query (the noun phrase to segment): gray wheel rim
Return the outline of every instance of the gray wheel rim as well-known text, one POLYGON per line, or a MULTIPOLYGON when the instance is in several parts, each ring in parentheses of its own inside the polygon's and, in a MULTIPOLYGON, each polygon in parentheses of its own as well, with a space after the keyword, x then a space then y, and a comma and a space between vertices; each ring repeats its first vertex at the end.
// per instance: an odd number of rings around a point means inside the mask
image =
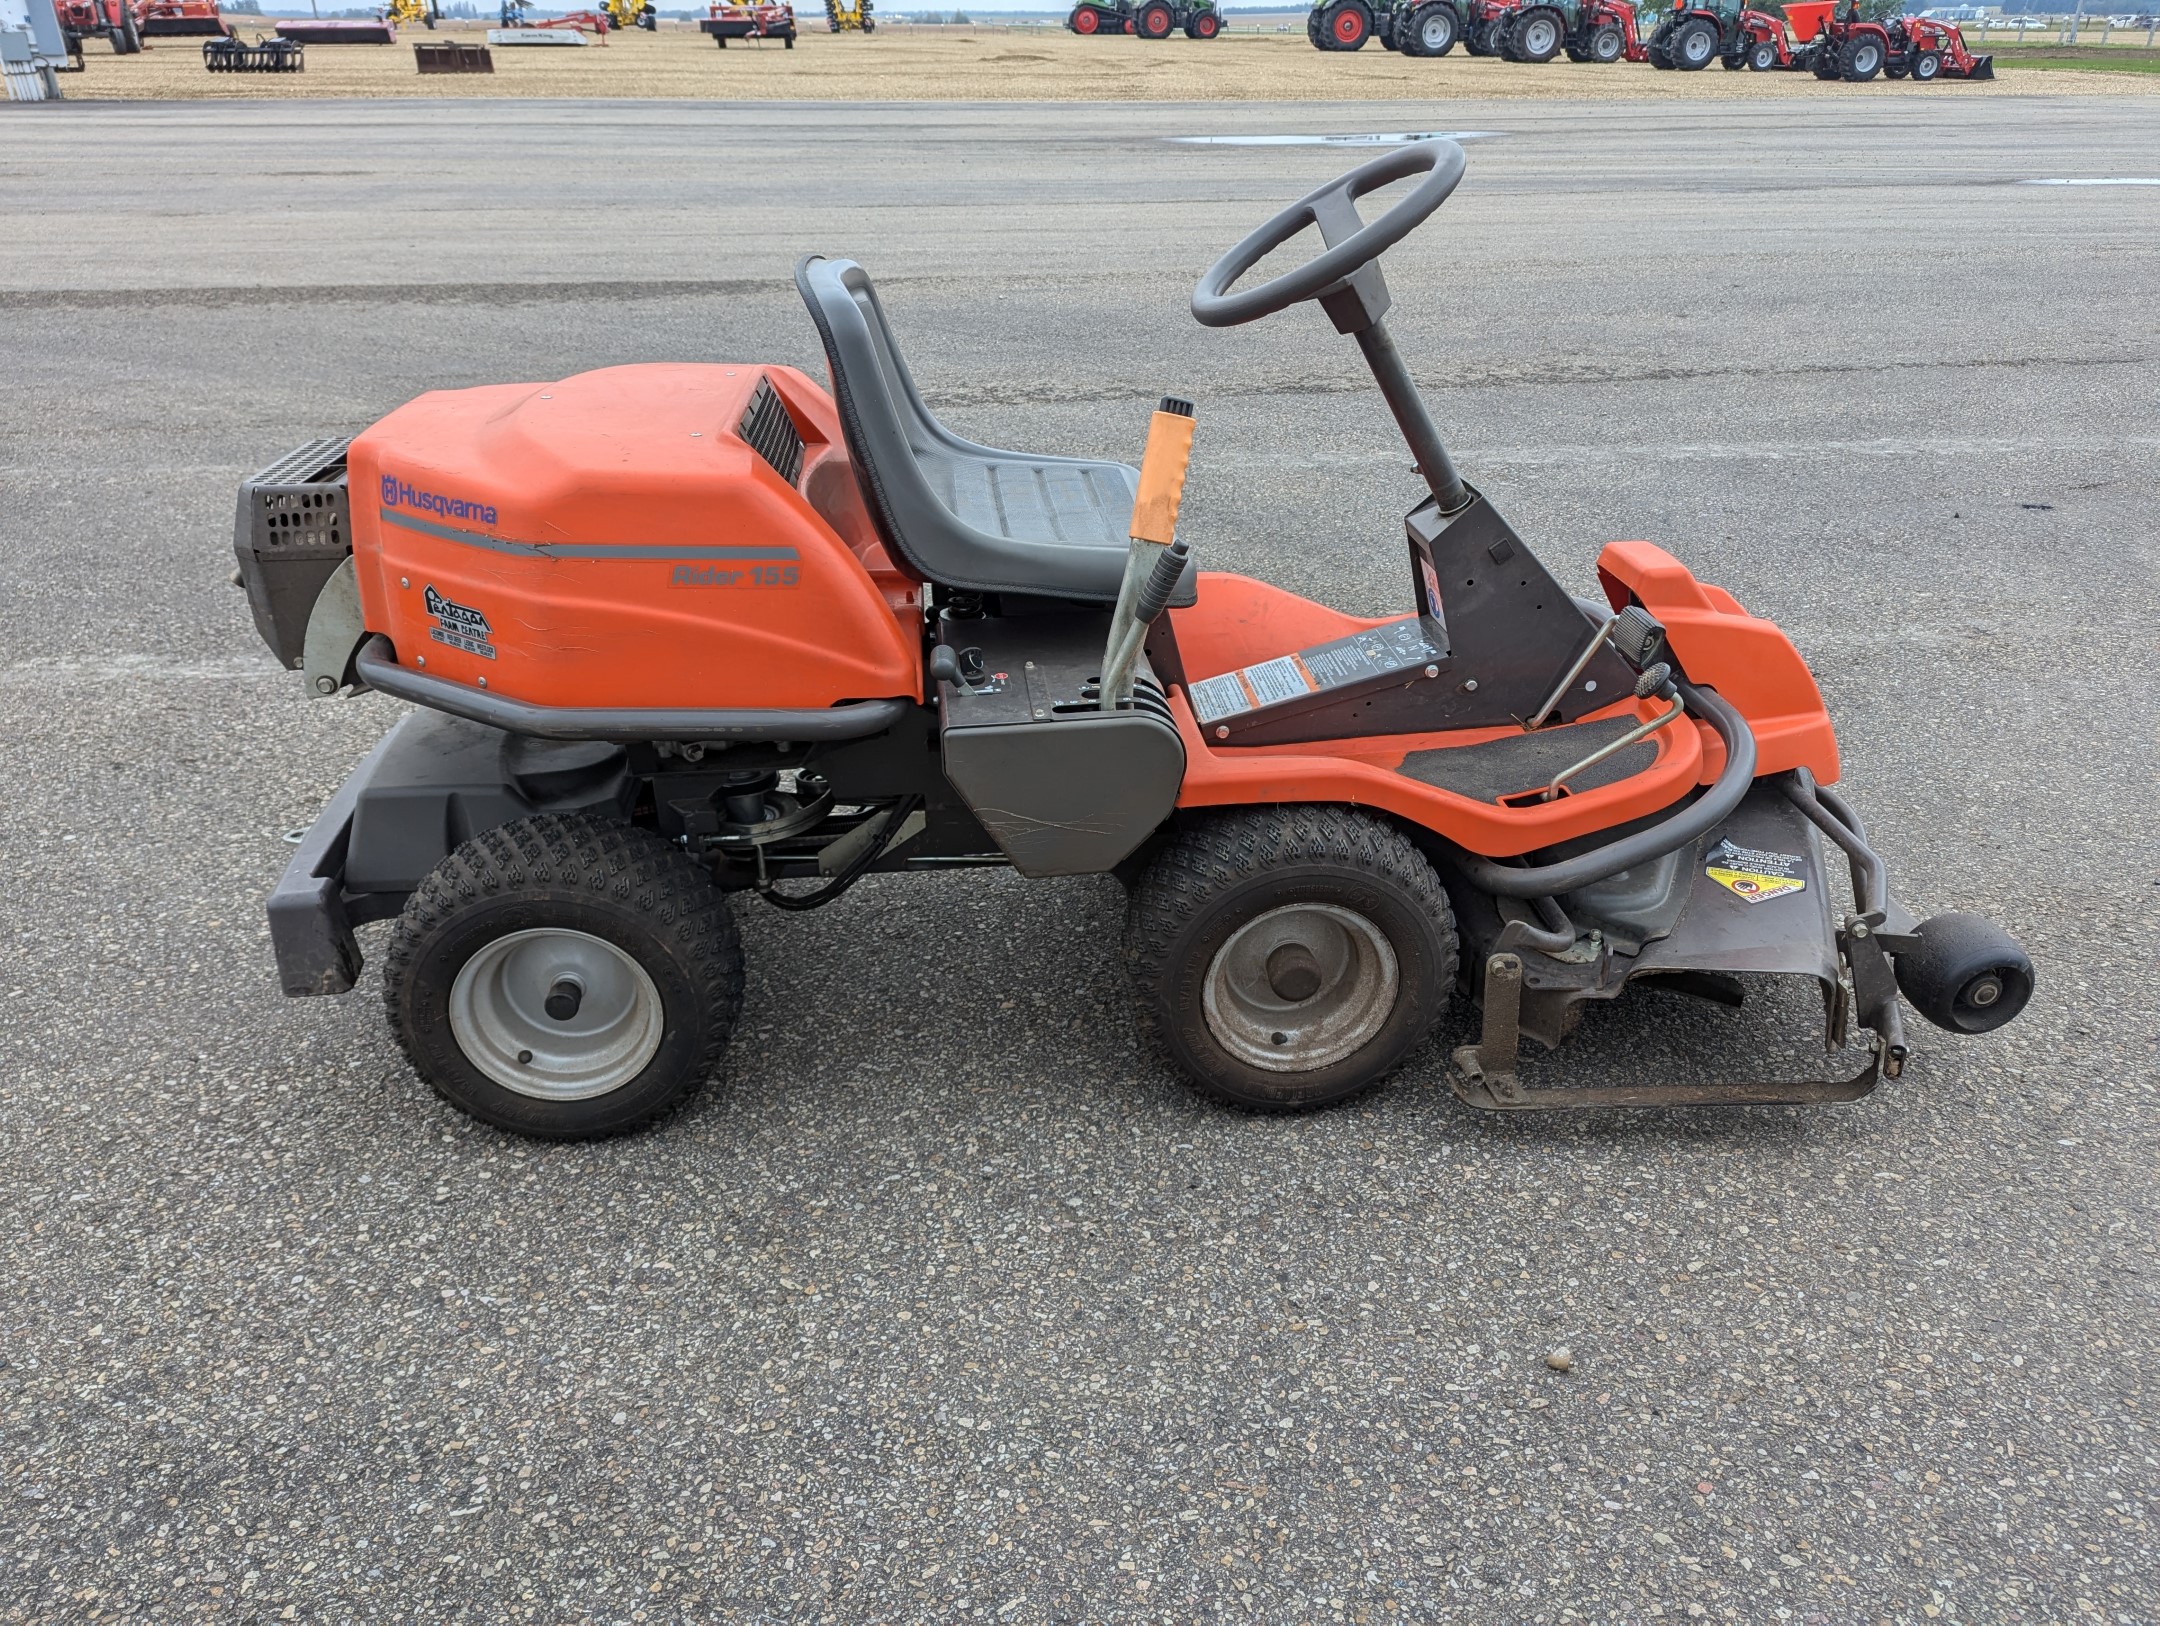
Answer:
POLYGON ((543 928, 509 933, 486 944, 463 965, 452 986, 448 1013, 454 1038, 467 1059, 492 1081, 520 1095, 551 1101, 581 1101, 605 1094, 638 1077, 660 1046, 665 1016, 658 991, 649 974, 625 951, 597 936, 569 929, 543 928), (551 991, 567 980, 580 991, 576 1013, 564 1021, 551 1018, 544 1008, 551 991))
POLYGON ((1524 31, 1523 48, 1526 54, 1540 56, 1545 55, 1556 49, 1556 32, 1552 23, 1544 18, 1534 19, 1524 31))
POLYGON ((1706 62, 1713 52, 1714 42, 1708 29, 1690 30, 1683 43, 1683 52, 1690 62, 1706 62))
POLYGON ((1863 74, 1873 71, 1879 63, 1880 57, 1879 50, 1871 42, 1862 46, 1855 52, 1854 65, 1856 71, 1863 74))
POLYGON ((1228 1052, 1249 1065, 1270 1072, 1302 1072, 1327 1067, 1355 1053, 1381 1030, 1395 1007, 1399 988, 1398 960, 1383 931, 1360 913, 1331 904, 1297 903, 1267 911, 1245 924, 1220 947, 1207 968, 1202 1005, 1210 1031, 1228 1052), (1306 962, 1317 975, 1317 988, 1303 999, 1284 996, 1271 979, 1271 961, 1280 968, 1279 951, 1306 962))
POLYGON ((1455 25, 1451 15, 1434 15, 1426 18, 1420 27, 1420 37, 1423 47, 1430 52, 1437 52, 1452 41, 1455 25))

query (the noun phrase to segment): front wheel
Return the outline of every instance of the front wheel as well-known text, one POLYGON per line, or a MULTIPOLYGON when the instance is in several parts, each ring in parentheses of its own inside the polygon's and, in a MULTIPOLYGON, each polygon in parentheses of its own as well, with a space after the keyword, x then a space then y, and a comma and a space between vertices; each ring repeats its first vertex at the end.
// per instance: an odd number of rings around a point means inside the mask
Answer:
POLYGON ((1610 65, 1621 61, 1625 51, 1625 39, 1620 26, 1605 23, 1592 32, 1586 54, 1589 61, 1602 65, 1610 65))
POLYGON ((1187 24, 1185 30, 1189 37, 1198 40, 1209 40, 1218 36, 1221 25, 1219 14, 1212 10, 1196 13, 1187 24))
POLYGON ((1778 65, 1777 45, 1769 41, 1758 41, 1751 48, 1748 59, 1748 66, 1752 71, 1765 72, 1774 70, 1778 65))
POLYGON ((744 972, 737 932, 722 893, 686 854, 653 833, 581 815, 533 817, 486 831, 459 846, 422 882, 396 924, 384 969, 386 1009, 393 1032, 413 1066, 445 1100, 484 1122, 538 1139, 591 1139, 635 1129, 680 1106, 713 1071, 740 1009, 744 972))
POLYGON ((1923 51, 1913 58, 1910 71, 1913 80, 1922 83, 1932 82, 1940 76, 1942 65, 1942 55, 1933 51, 1923 51))
POLYGON ((1162 1046, 1199 1093, 1227 1103, 1276 1111, 1315 1108, 1346 1099, 1374 1085, 1427 1037, 1452 996, 1458 955, 1449 900, 1430 864, 1398 830, 1368 815, 1331 806, 1237 811, 1187 830, 1156 854, 1133 887, 1124 950, 1143 1031, 1162 1046))
POLYGON ((1085 36, 1097 34, 1100 26, 1098 14, 1092 7, 1082 6, 1075 8, 1068 18, 1068 28, 1077 34, 1085 36))

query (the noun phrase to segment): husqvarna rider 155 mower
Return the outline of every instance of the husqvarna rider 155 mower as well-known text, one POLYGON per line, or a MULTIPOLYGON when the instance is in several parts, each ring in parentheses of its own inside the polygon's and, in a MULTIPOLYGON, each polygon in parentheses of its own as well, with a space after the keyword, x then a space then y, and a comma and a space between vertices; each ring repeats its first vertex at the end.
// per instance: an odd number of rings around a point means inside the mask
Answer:
POLYGON ((1256 1108, 1319 1107, 1369 1087, 1427 1038, 1459 989, 1483 1014, 1450 1071, 1456 1093, 1481 1108, 1826 1102, 1859 1098, 1905 1062, 1899 993, 1942 1028, 1976 1034, 2012 1019, 2033 989, 2031 962, 2003 932, 1969 914, 1915 921, 1895 904, 1858 816, 1833 791, 1839 752, 1815 683, 1786 635, 1646 541, 1606 547, 1593 600, 1568 593, 1451 460, 1388 333, 1379 257, 1448 199, 1465 166, 1461 148, 1441 140, 1395 150, 1293 203, 1212 266, 1191 299, 1202 324, 1241 325, 1312 300, 1362 352, 1431 492, 1408 515, 1405 613, 1352 617, 1243 576, 1201 572, 1175 525, 1195 420, 1176 398, 1157 411, 1140 468, 974 445, 940 425, 918 392, 864 269, 813 255, 795 273, 829 361, 831 393, 794 369, 750 363, 619 366, 561 380, 424 394, 349 441, 308 445, 242 489, 237 549, 259 629, 315 695, 373 690, 414 703, 306 834, 268 907, 285 992, 336 994, 356 981, 355 925, 395 918, 382 975, 390 1024, 415 1067, 452 1103, 489 1122, 541 1137, 596 1136, 637 1126, 683 1100, 715 1068, 740 1004, 743 970, 730 893, 801 911, 833 901, 864 875, 1006 865, 1030 877, 1115 873, 1131 891, 1125 954, 1142 1025, 1203 1093, 1256 1108), (1641 980, 1717 995, 1745 974, 1787 974, 1819 984, 1832 1050, 1867 1029, 1865 1063, 1829 1080, 1543 1088, 1517 1068, 1520 1039, 1558 1045, 1584 1009, 1641 980), (1299 270, 1238 290, 1261 258, 1316 225, 1325 248, 1299 270), (1415 184, 1369 223, 1357 199, 1402 179, 1415 184), (1850 867, 1852 904, 1834 898, 1826 853, 1850 867))

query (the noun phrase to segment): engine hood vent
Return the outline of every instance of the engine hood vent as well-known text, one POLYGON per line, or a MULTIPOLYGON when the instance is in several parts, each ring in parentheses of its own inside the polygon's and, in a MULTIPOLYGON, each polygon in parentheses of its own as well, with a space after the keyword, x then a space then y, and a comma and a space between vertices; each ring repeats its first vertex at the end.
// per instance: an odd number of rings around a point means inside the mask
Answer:
POLYGON ((804 459, 804 443, 778 394, 768 378, 760 381, 738 427, 738 435, 754 450, 792 487, 798 483, 804 459))

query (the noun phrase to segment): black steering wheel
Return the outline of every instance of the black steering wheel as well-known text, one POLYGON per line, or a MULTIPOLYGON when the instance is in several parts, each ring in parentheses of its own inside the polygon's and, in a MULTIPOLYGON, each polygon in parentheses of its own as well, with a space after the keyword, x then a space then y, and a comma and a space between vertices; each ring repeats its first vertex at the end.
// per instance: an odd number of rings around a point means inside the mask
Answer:
POLYGON ((1464 174, 1465 154, 1456 142, 1442 139, 1407 143, 1301 197, 1231 249, 1203 275, 1192 296, 1191 309, 1198 322, 1215 328, 1244 324, 1323 294, 1397 243, 1444 204, 1464 174), (1235 282, 1263 258, 1315 224, 1319 227, 1327 247, 1303 266, 1243 292, 1229 292, 1235 282), (1357 198, 1395 181, 1421 172, 1426 177, 1375 221, 1366 223, 1355 208, 1357 198))

